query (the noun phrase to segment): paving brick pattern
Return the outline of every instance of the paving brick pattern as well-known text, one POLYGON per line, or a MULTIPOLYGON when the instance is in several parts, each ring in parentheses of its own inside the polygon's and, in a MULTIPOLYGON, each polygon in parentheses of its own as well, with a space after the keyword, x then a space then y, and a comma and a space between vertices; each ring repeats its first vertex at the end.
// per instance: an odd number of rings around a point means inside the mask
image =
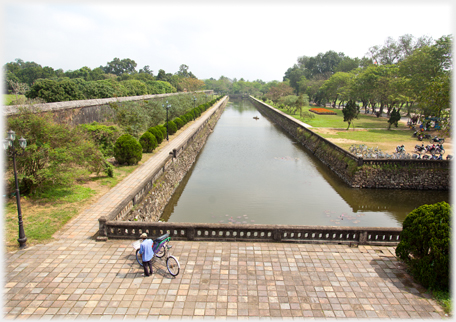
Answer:
MULTIPOLYGON (((3 303, 4 317, 8 319, 110 319, 141 318, 169 319, 320 318, 401 318, 440 319, 445 317, 443 310, 421 287, 413 283, 394 256, 394 248, 363 246, 353 248, 343 245, 273 243, 172 241, 174 255, 179 259, 181 270, 177 277, 170 276, 163 260, 153 262, 154 274, 150 277, 142 277, 143 270, 135 260, 134 251, 129 240, 111 240, 96 243, 94 236, 97 232, 100 213, 120 201, 121 190, 141 178, 141 168, 151 169, 158 162, 155 156, 93 205, 67 224, 56 236, 56 241, 45 245, 38 245, 6 255, 3 303)), ((179 136, 161 151, 166 155, 172 148, 172 144, 179 144, 179 136)))

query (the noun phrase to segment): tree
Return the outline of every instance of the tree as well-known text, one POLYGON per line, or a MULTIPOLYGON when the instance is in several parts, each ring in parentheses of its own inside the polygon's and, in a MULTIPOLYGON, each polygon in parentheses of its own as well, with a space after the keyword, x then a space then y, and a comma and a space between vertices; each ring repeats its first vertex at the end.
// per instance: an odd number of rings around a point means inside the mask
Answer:
MULTIPOLYGON (((359 108, 354 100, 350 100, 342 110, 342 112, 344 116, 344 122, 348 122, 348 124, 347 131, 353 122, 353 120, 358 118, 359 110, 359 108)), ((354 130, 354 126, 353 124, 353 128, 354 130)))
POLYGON ((293 88, 289 86, 286 82, 281 82, 276 85, 272 86, 269 90, 269 92, 265 96, 275 102, 277 102, 281 97, 293 94, 293 88))
POLYGON ((299 95, 299 82, 304 75, 304 70, 303 70, 296 64, 291 68, 289 68, 286 72, 284 78, 283 76, 283 81, 289 80, 289 83, 291 87, 295 90, 296 95, 299 95))
POLYGON ((395 127, 398 127, 398 122, 401 118, 400 112, 396 111, 396 108, 393 108, 393 112, 392 110, 389 120, 388 121, 389 124, 388 129, 389 130, 394 123, 395 127))
POLYGON ((145 65, 147 66, 144 66, 144 68, 139 70, 140 75, 142 73, 148 74, 153 76, 153 71, 151 70, 149 65, 145 65))
POLYGON ((24 154, 17 157, 17 167, 21 192, 25 194, 46 189, 51 186, 64 186, 71 185, 75 179, 93 172, 101 172, 104 166, 104 158, 88 134, 80 127, 71 128, 54 122, 51 113, 38 113, 41 111, 28 108, 21 108, 19 114, 8 118, 8 128, 15 131, 17 137, 27 137, 27 146, 24 154))
POLYGON ((103 67, 102 67, 105 73, 111 73, 120 76, 125 73, 130 74, 136 73, 136 69, 135 69, 137 65, 135 61, 127 58, 125 59, 120 60, 119 58, 114 58, 112 61, 107 63, 107 66, 103 67))
POLYGON ((333 107, 335 107, 337 99, 338 99, 341 93, 341 89, 346 86, 351 76, 349 73, 342 72, 338 72, 334 74, 329 78, 329 79, 324 82, 320 89, 320 90, 324 92, 326 97, 329 100, 333 100, 333 107))

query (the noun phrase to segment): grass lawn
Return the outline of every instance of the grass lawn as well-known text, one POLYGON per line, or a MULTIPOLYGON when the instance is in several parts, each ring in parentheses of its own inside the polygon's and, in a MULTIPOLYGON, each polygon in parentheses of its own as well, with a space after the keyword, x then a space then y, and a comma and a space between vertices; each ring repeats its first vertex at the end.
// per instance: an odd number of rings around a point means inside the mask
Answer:
MULTIPOLYGON (((309 118, 301 118, 299 114, 292 114, 284 110, 280 110, 283 112, 301 121, 314 127, 328 127, 332 128, 347 129, 348 123, 343 121, 343 114, 341 109, 327 107, 327 109, 337 113, 337 115, 319 115, 312 113, 315 117, 311 119, 309 118)), ((387 118, 377 118, 377 117, 360 113, 357 119, 353 121, 355 128, 382 128, 387 129, 389 124, 387 122, 387 118)), ((405 129, 408 127, 404 124, 399 122, 398 127, 400 129, 405 129)), ((313 107, 307 106, 309 107, 303 107, 303 112, 308 111, 313 107)), ((351 130, 353 125, 352 124, 350 128, 351 130)))
MULTIPOLYGON (((92 176, 83 181, 77 181, 72 187, 54 187, 34 196, 21 196, 21 207, 25 234, 27 238, 27 245, 32 245, 52 241, 52 235, 63 227, 72 218, 94 202, 102 195, 131 173, 140 165, 147 161, 154 153, 144 153, 142 161, 138 165, 132 166, 117 166, 114 170, 114 177, 108 177, 102 173, 98 176, 92 176)), ((6 236, 6 245, 8 250, 14 250, 18 248, 18 220, 16 198, 13 194, 6 202, 5 230, 6 236)))
MULTIPOLYGON (((5 105, 10 105, 13 100, 16 100, 16 95, 14 94, 4 94, 3 97, 4 102, 2 103, 5 105)), ((17 95, 18 98, 22 97, 25 98, 25 95, 17 95)))

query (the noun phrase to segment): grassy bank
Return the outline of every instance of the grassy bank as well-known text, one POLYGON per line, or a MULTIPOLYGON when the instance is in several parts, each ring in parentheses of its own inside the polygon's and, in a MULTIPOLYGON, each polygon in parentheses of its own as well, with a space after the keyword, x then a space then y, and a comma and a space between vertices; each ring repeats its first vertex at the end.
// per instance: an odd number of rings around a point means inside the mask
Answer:
POLYGON ((3 105, 9 105, 15 100, 19 98, 19 99, 21 98, 25 99, 25 95, 17 95, 17 98, 15 94, 4 94, 3 97, 3 105))
MULTIPOLYGON (((52 235, 59 230, 70 220, 94 202, 151 157, 153 153, 144 154, 141 161, 138 165, 130 166, 117 166, 114 170, 114 177, 109 177, 103 174, 96 176, 91 176, 85 180, 78 180, 72 187, 53 187, 32 197, 21 196, 21 208, 23 219, 24 230, 27 238, 27 245, 34 245, 40 243, 45 243, 53 240, 52 235)), ((11 195, 6 201, 5 224, 5 236, 7 249, 10 251, 18 249, 18 223, 17 204, 15 195, 11 195)))
MULTIPOLYGON (((315 117, 311 119, 309 118, 303 118, 297 113, 293 114, 285 110, 280 110, 283 112, 301 121, 314 127, 324 127, 346 129, 349 123, 343 121, 343 114, 341 109, 333 108, 326 108, 338 114, 336 115, 319 115, 312 113, 315 117)), ((360 113, 357 119, 353 121, 355 128, 380 129, 387 129, 389 124, 388 125, 387 118, 379 118, 366 114, 360 113)), ((408 127, 402 123, 398 123, 398 129, 407 129, 408 127)), ((308 107, 303 107, 302 111, 305 112, 310 110, 311 106, 306 106, 308 107)), ((351 125, 350 129, 351 131, 352 127, 351 125)))

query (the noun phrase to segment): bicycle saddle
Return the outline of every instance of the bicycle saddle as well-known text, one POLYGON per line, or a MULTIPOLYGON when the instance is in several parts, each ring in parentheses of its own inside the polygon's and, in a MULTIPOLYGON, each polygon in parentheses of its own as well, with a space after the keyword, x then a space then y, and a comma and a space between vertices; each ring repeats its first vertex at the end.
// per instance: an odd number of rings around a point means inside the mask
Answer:
POLYGON ((154 244, 162 242, 163 240, 169 237, 169 233, 166 233, 166 234, 159 237, 154 240, 154 244))

